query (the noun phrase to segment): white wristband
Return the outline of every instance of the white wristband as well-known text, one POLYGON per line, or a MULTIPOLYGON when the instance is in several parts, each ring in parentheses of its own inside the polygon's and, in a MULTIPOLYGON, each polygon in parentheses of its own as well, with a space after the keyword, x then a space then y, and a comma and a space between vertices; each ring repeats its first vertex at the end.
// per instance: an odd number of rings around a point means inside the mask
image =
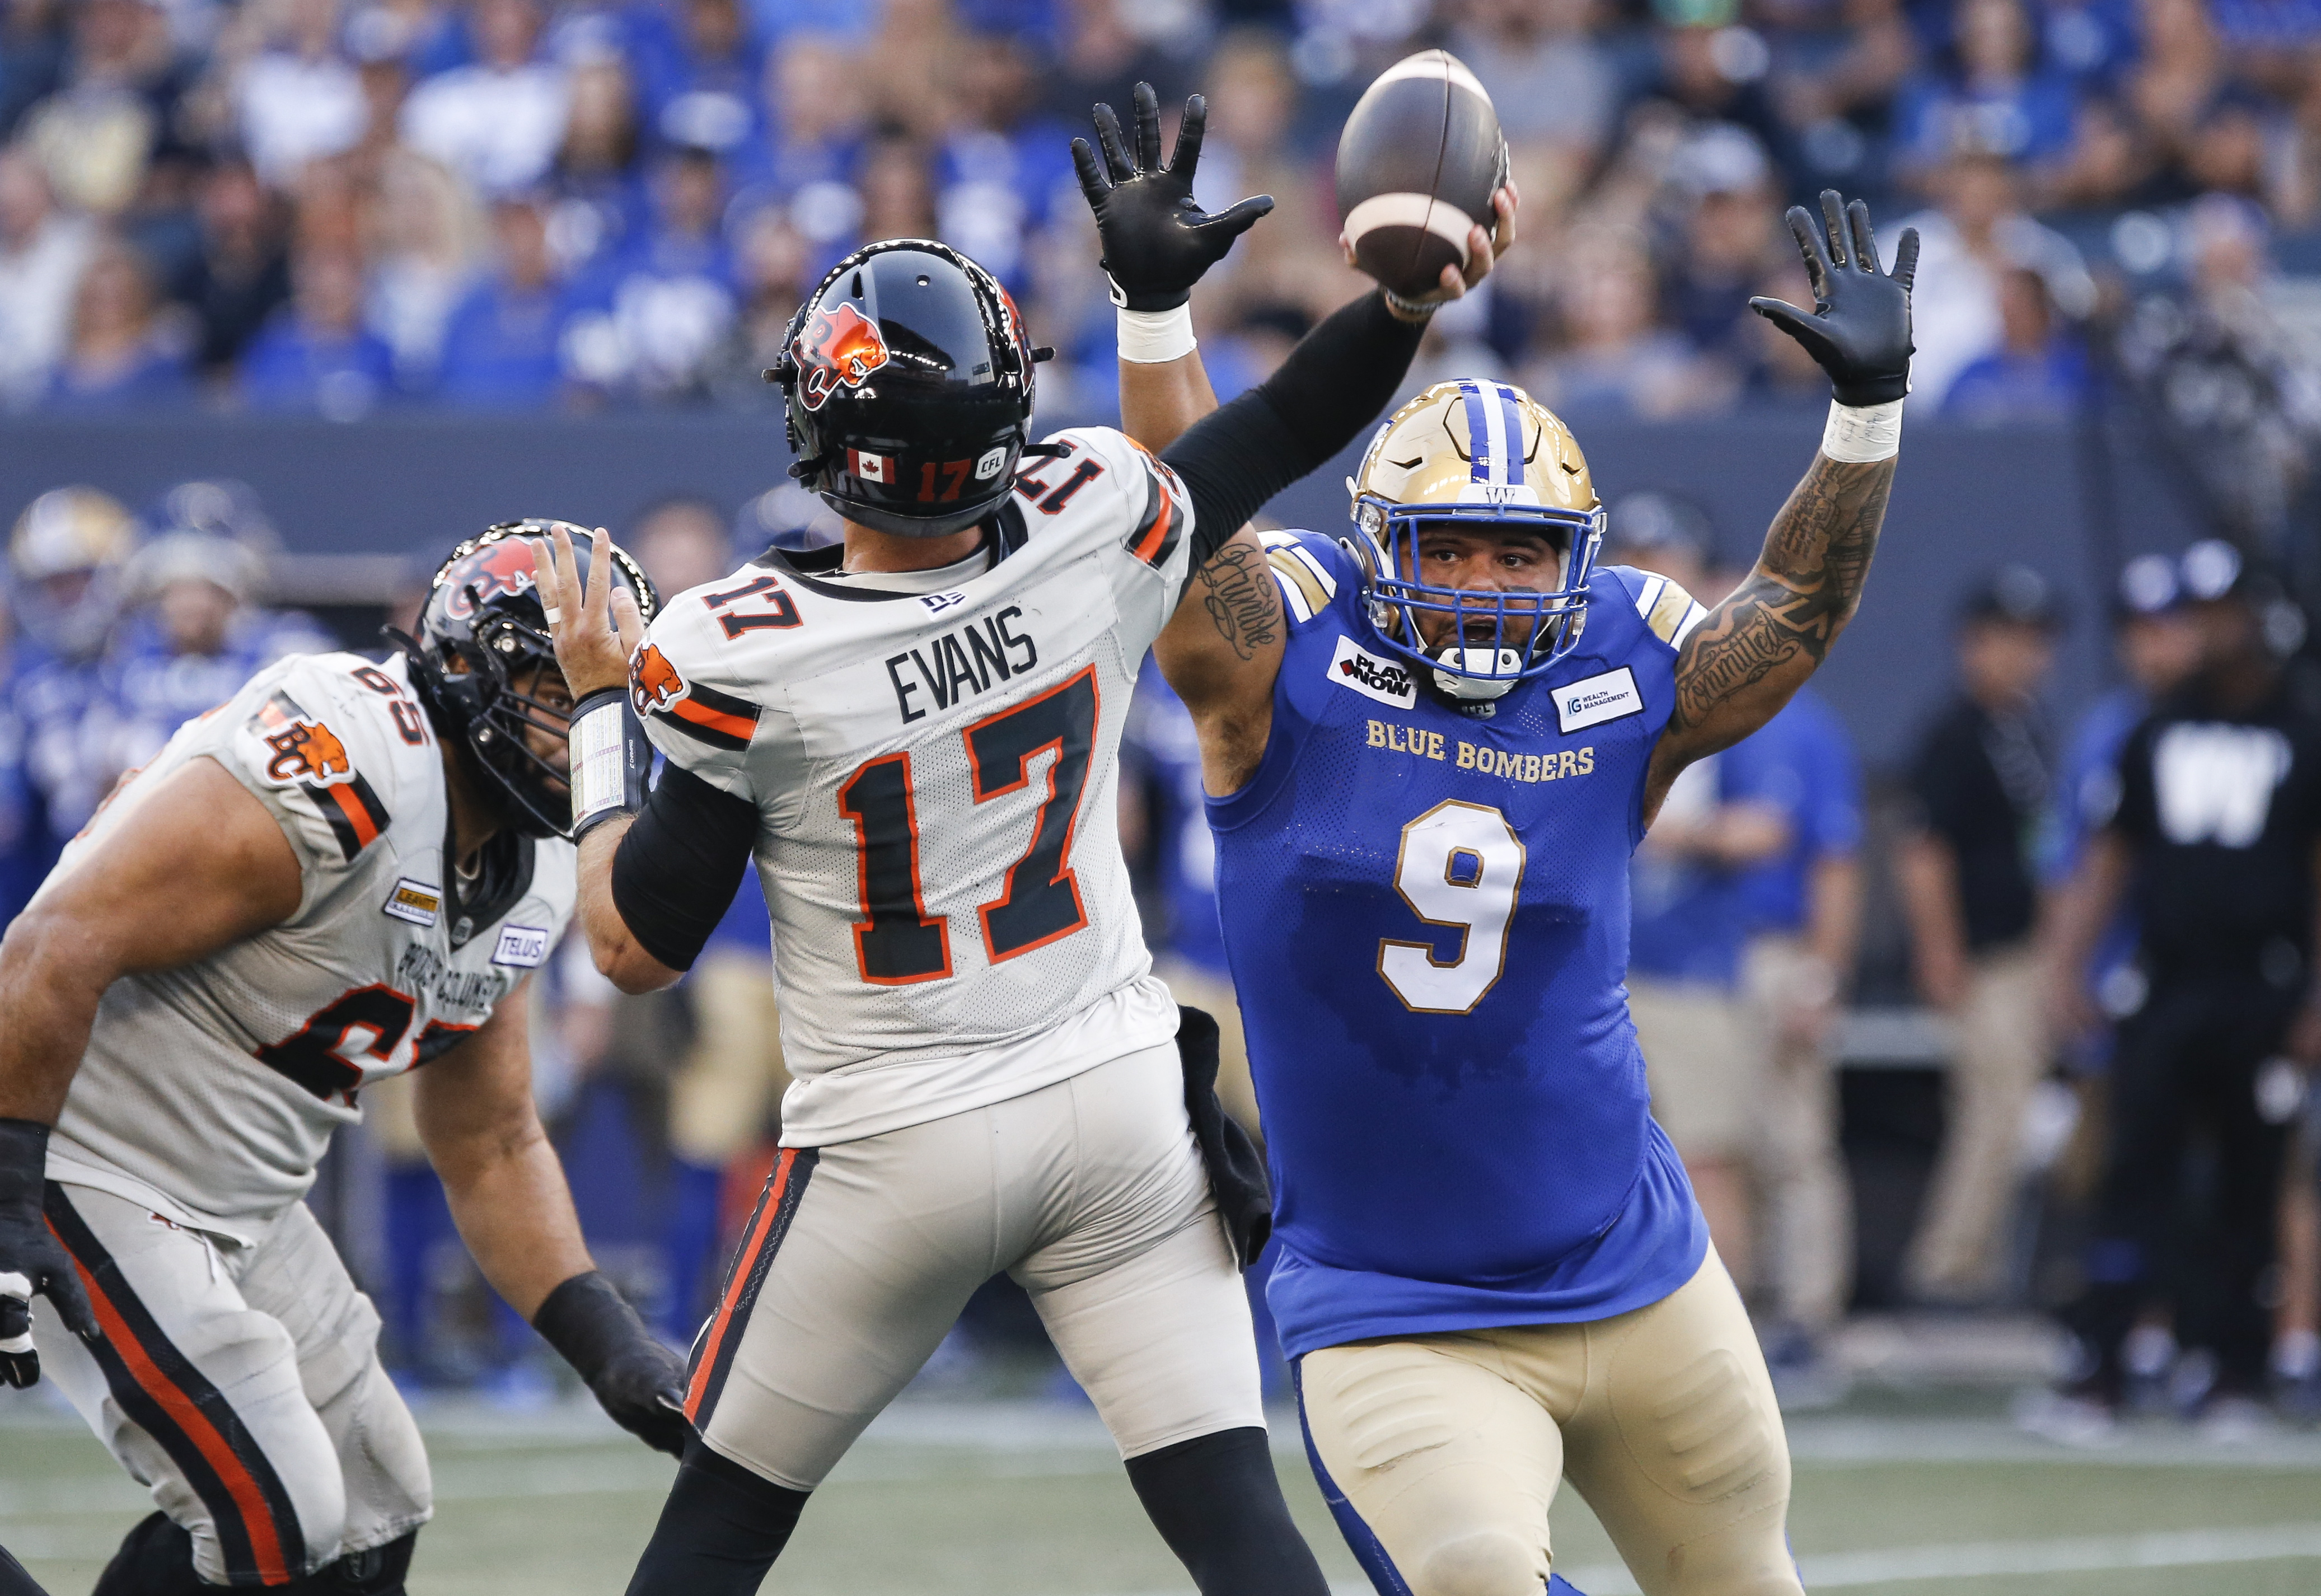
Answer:
POLYGON ((1820 452, 1836 462, 1870 463, 1896 458, 1898 451, 1904 399, 1854 408, 1832 401, 1820 452))
POLYGON ((1116 307, 1116 340, 1119 360, 1134 363, 1165 363, 1193 352, 1197 346, 1188 304, 1164 312, 1141 312, 1116 307))

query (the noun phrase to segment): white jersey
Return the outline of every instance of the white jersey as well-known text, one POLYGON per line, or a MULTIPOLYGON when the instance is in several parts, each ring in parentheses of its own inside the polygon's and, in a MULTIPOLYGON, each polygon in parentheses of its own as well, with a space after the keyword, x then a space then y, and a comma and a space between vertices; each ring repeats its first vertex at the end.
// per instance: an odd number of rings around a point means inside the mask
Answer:
POLYGON ((481 1026, 562 935, 576 898, 575 854, 569 844, 505 837, 492 850, 501 863, 469 890, 493 901, 462 904, 447 856, 449 807, 440 746, 398 658, 380 666, 350 653, 293 656, 262 671, 228 703, 182 727, 150 764, 123 782, 87 829, 66 849, 43 894, 106 836, 136 825, 165 778, 193 758, 212 758, 268 807, 290 843, 303 872, 300 905, 285 922, 182 968, 120 979, 106 990, 50 1145, 48 1175, 179 1210, 170 1217, 231 1234, 259 1226, 305 1194, 333 1130, 360 1118, 359 1089, 427 1063, 481 1026))
POLYGON ((795 1080, 784 1102, 784 1142, 801 1146, 849 1140, 996 1103, 1173 1037, 1176 1009, 1151 970, 1116 834, 1116 753, 1137 670, 1188 579, 1192 509, 1176 476, 1115 430, 1075 428, 1054 438, 1060 457, 1030 461, 997 520, 1003 557, 969 565, 939 591, 896 591, 906 583, 818 575, 777 553, 668 602, 633 662, 633 692, 654 744, 673 762, 759 809, 756 858, 772 921, 785 1061, 795 1080))

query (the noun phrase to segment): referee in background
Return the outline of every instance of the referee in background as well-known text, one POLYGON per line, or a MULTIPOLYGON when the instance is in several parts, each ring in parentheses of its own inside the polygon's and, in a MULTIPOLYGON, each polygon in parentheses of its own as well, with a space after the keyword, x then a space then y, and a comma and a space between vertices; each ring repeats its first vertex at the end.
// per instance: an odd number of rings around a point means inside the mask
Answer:
MULTIPOLYGON (((2080 971, 2123 898, 2133 902, 2146 996, 2118 1026, 2108 1143, 2081 1297, 2064 1315, 2088 1361, 2036 1426, 2068 1438, 2093 1438, 2107 1427, 2123 1395, 2122 1345, 2146 1301, 2172 1300, 2179 1343, 2211 1352, 2218 1371, 2200 1418, 2219 1437, 2262 1424, 2271 1318, 2262 1294, 2276 1253, 2276 1217, 2284 1155, 2309 1074, 2321 1061, 2321 992, 2313 971, 2321 871, 2321 682, 2286 660, 2303 638, 2303 622, 2277 579, 2214 540, 2188 550, 2180 570, 2187 609, 2199 634, 2199 665, 2188 681, 2160 702, 2122 748, 2116 781, 2094 793, 2088 851, 2056 904, 2051 969, 2080 971), (2200 1141, 2212 1151, 2214 1174, 2199 1212, 2187 1207, 2187 1154, 2200 1141)), ((2095 1024, 2083 981, 2057 978, 2047 984, 2068 1030, 2095 1024)))

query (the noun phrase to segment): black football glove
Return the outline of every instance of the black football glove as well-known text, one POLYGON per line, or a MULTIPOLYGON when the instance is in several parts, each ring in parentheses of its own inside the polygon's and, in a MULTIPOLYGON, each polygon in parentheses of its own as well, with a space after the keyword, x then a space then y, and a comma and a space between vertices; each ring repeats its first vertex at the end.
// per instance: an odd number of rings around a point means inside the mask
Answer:
POLYGON ((1198 94, 1188 99, 1171 160, 1162 166, 1158 98, 1149 84, 1139 82, 1134 90, 1135 140, 1133 160, 1124 146, 1120 123, 1109 105, 1096 105, 1092 118, 1104 157, 1101 168, 1087 139, 1074 138, 1071 148, 1081 187, 1095 214, 1115 305, 1138 312, 1167 311, 1186 304, 1194 283, 1228 251, 1234 240, 1275 206, 1270 195, 1248 198, 1213 216, 1200 210, 1191 193, 1205 129, 1206 103, 1198 94))
POLYGON ((686 1368, 684 1360, 652 1336, 636 1313, 601 1272, 593 1270, 568 1279, 549 1294, 533 1318, 532 1326, 578 1373, 611 1418, 653 1448, 677 1457, 682 1455, 691 1430, 683 1410, 686 1368))
POLYGON ((34 1121, 0 1118, 0 1378, 19 1390, 33 1386, 40 1377, 40 1362, 31 1333, 31 1298, 45 1293, 68 1329, 92 1342, 102 1337, 75 1267, 46 1220, 43 1211, 45 1155, 50 1126, 34 1121))
POLYGON ((1805 260, 1816 305, 1810 315, 1776 298, 1752 297, 1749 306, 1798 342, 1831 377, 1836 402, 1850 406, 1870 406, 1900 399, 1907 393, 1911 340, 1910 298, 1920 244, 1915 228, 1902 232, 1891 274, 1881 272, 1867 206, 1858 199, 1846 205, 1834 189, 1820 195, 1824 224, 1818 229, 1804 206, 1791 206, 1786 217, 1805 260))

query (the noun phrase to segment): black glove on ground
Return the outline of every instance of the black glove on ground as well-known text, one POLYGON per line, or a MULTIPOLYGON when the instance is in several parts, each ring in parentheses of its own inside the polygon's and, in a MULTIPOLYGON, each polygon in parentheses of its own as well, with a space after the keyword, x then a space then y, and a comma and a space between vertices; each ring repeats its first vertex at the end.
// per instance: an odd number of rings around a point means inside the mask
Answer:
POLYGON ((1186 304, 1193 283, 1228 251, 1234 240, 1275 206, 1271 196, 1252 196, 1215 215, 1201 211, 1191 192, 1205 130, 1206 105, 1200 95, 1188 99, 1171 160, 1162 166, 1157 97, 1149 84, 1139 83, 1134 89, 1135 141, 1133 159, 1124 146, 1119 121, 1109 105, 1097 105, 1092 117, 1104 156, 1101 168, 1086 138, 1072 141, 1072 150, 1081 186, 1096 216, 1103 253, 1102 264, 1111 278, 1115 304, 1139 312, 1167 311, 1186 304))
POLYGON ((1817 227, 1804 206, 1791 206, 1786 217, 1804 258, 1816 305, 1810 315, 1776 298, 1752 297, 1749 306, 1798 341, 1829 374, 1837 403, 1850 406, 1870 406, 1900 399, 1908 392, 1908 368, 1911 352, 1910 296, 1920 248, 1915 228, 1903 231, 1891 273, 1881 272, 1867 205, 1858 199, 1846 205, 1834 189, 1820 195, 1824 225, 1817 227))
POLYGON ((684 1414, 685 1362, 652 1336, 635 1312, 602 1272, 593 1270, 568 1279, 551 1291, 533 1317, 532 1326, 581 1376, 609 1416, 655 1450, 681 1456, 691 1429, 684 1414))
POLYGON ((45 1293, 68 1327, 87 1340, 99 1339, 101 1334, 72 1262, 49 1226, 43 1213, 45 1152, 50 1127, 32 1120, 0 1118, 0 1378, 17 1389, 30 1388, 40 1379, 40 1361, 31 1336, 30 1303, 32 1296, 45 1293))

